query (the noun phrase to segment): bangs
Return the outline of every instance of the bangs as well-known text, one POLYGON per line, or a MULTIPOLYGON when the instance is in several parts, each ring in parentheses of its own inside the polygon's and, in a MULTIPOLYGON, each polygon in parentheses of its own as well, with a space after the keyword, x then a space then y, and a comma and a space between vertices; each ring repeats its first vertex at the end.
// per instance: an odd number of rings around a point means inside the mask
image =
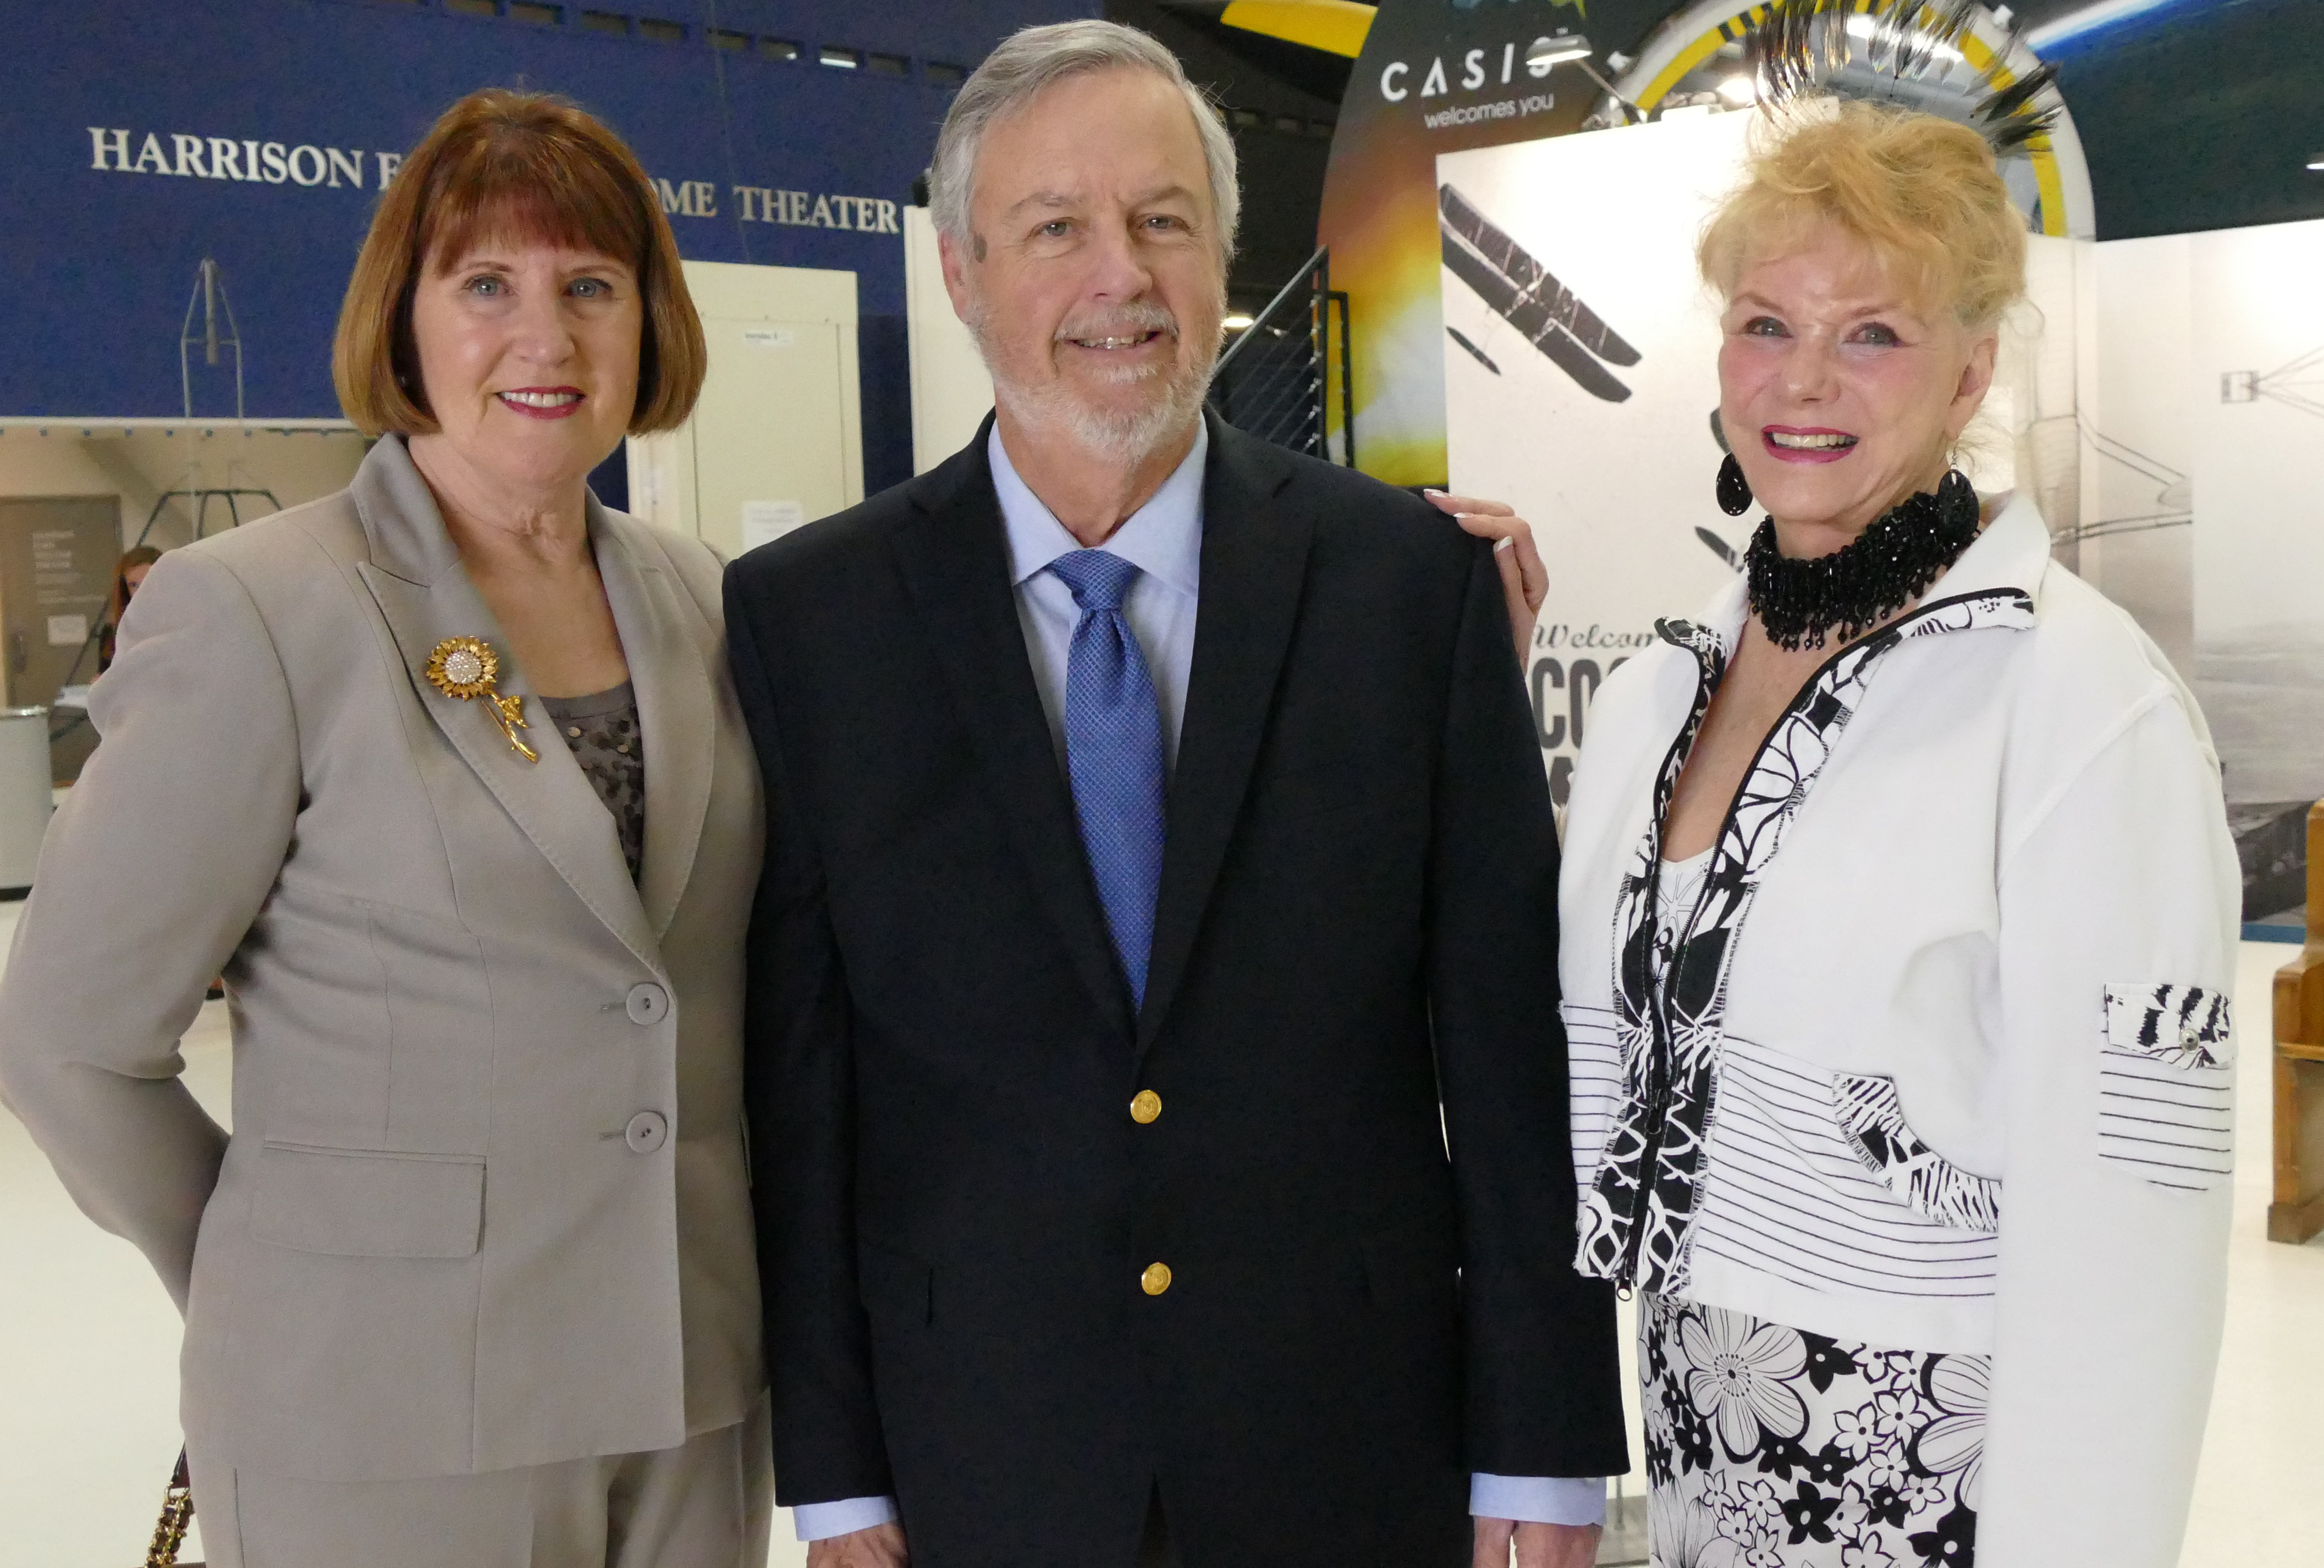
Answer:
POLYGON ((1835 229, 1864 246, 1887 280, 1926 316, 1950 312, 1972 331, 1988 329, 2024 291, 2025 220, 2015 208, 1989 147, 1977 131, 1941 118, 1857 102, 1814 105, 1795 119, 1757 125, 1744 183, 1720 208, 1702 235, 1697 258, 1704 279, 1729 297, 1748 265, 1811 241, 1819 229, 1835 229))
POLYGON ((1771 193, 1747 208, 1717 244, 1706 247, 1703 270, 1716 287, 1731 297, 1745 272, 1754 265, 1812 247, 1826 235, 1835 232, 1859 248, 1874 274, 1913 309, 1929 318, 1946 313, 1960 293, 1960 262, 1941 238, 1907 223, 1890 222, 1817 191, 1771 193))
POLYGON ((416 264, 440 275, 479 248, 497 244, 537 244, 601 254, 644 274, 652 233, 642 180, 632 182, 597 152, 540 129, 507 127, 458 150, 434 171, 436 189, 425 204, 417 238, 416 264))
POLYGON ((410 154, 375 210, 343 300, 333 346, 332 378, 348 418, 368 433, 424 434, 439 429, 427 404, 412 319, 415 292, 426 269, 440 276, 484 246, 543 244, 604 257, 633 269, 645 315, 640 347, 638 404, 629 427, 633 435, 673 430, 688 418, 706 373, 707 352, 674 235, 643 168, 614 132, 568 100, 551 95, 485 88, 452 105, 410 154))

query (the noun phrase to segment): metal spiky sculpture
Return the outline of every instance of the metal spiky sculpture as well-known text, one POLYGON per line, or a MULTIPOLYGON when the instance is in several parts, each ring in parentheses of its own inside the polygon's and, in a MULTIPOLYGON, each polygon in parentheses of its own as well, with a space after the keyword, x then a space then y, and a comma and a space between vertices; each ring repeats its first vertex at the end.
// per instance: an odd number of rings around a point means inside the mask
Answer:
POLYGON ((1837 91, 1851 97, 1877 97, 1967 123, 1985 136, 1998 156, 2035 150, 2057 121, 2058 107, 2035 101, 2055 85, 2057 68, 2044 64, 2002 85, 2022 32, 2013 24, 2007 42, 1981 70, 1970 69, 1959 47, 1981 8, 1975 0, 1779 0, 1751 36, 1760 102, 1774 106, 1837 91))

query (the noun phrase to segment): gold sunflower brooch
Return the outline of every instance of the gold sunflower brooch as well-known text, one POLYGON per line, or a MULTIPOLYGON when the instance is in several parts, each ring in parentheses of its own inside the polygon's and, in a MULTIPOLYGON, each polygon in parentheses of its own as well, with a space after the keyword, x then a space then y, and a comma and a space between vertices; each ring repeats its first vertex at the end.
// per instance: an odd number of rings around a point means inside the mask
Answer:
POLYGON ((499 659, 490 645, 475 637, 456 636, 442 640, 432 651, 424 672, 429 681, 446 696, 467 702, 482 696, 487 701, 489 713, 514 750, 530 761, 537 762, 540 755, 519 736, 518 731, 530 727, 523 715, 523 697, 497 694, 495 687, 499 659))

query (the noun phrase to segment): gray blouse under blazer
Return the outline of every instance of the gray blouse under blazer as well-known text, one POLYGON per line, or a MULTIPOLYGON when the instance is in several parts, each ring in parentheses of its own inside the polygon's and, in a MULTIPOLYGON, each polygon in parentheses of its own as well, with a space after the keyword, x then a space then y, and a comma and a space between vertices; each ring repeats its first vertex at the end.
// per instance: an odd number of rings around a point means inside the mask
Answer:
POLYGON ((635 687, 647 764, 644 862, 633 884, 610 816, 540 705, 527 698, 536 763, 514 752, 481 702, 442 696, 422 673, 439 641, 473 635, 501 652, 501 692, 529 691, 400 438, 375 446, 347 492, 164 555, 142 589, 90 709, 103 742, 51 826, 0 993, 0 1087, 94 1220, 141 1247, 185 1310, 184 1419, 198 1458, 259 1472, 346 1480, 464 1473, 667 1447, 748 1416, 760 1392, 760 1320, 740 1107, 743 941, 762 835, 760 784, 724 668, 718 561, 706 547, 589 503, 589 532, 635 687), (235 1053, 230 1140, 182 1087, 177 1043, 220 971, 228 982, 235 1053))

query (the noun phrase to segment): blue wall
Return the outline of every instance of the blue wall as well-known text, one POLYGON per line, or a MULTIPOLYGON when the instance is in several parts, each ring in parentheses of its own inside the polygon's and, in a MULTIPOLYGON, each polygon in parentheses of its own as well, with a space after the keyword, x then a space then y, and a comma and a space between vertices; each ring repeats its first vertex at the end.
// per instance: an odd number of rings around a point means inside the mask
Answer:
MULTIPOLYGON (((900 235, 880 231, 880 202, 904 204, 951 96, 940 67, 971 68, 1013 28, 1097 10, 1072 0, 952 0, 916 6, 825 0, 598 0, 553 5, 491 0, 113 0, 102 7, 14 6, 0 71, 0 415, 175 416, 181 412, 178 337, 202 257, 219 262, 245 349, 247 409, 266 417, 337 417, 327 369, 330 337, 348 268, 377 197, 383 162, 413 144, 445 105, 485 84, 563 91, 610 122, 687 208, 670 220, 687 258, 853 270, 859 276, 867 484, 874 489, 908 475, 910 449, 900 235), (853 53, 853 70, 822 63, 826 46, 853 53), (620 34, 591 28, 589 14, 624 20, 620 34), (736 185, 804 196, 737 198, 736 185), (714 48, 714 28, 743 49, 714 48)), ((209 371, 195 355, 195 412, 232 413, 231 362, 209 371)))

